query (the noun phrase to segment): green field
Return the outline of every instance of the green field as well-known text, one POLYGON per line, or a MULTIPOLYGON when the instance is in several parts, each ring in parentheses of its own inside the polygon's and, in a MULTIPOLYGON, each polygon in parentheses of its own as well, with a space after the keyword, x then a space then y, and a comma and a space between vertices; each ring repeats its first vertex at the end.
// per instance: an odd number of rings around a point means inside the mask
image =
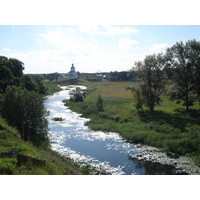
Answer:
POLYGON ((112 82, 105 81, 101 82, 81 82, 88 87, 84 102, 75 103, 73 102, 65 101, 66 105, 76 112, 80 113, 84 116, 93 119, 86 124, 93 130, 97 130, 117 132, 125 138, 133 142, 146 144, 158 147, 166 151, 170 151, 176 153, 193 157, 198 165, 200 164, 200 108, 199 104, 195 104, 194 106, 190 107, 190 111, 186 112, 185 107, 170 100, 166 96, 162 96, 162 102, 160 106, 156 106, 154 112, 150 112, 146 107, 142 112, 138 112, 134 106, 135 102, 133 94, 129 91, 125 91, 126 87, 138 83, 128 82, 112 82), (98 112, 96 107, 97 99, 100 94, 103 100, 104 112, 98 112))

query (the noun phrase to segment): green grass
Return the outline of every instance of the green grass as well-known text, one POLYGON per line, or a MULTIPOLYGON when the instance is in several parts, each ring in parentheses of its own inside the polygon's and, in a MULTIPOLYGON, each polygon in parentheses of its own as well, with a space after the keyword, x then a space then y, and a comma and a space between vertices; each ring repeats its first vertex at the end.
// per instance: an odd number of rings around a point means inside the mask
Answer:
POLYGON ((197 104, 191 107, 189 112, 185 112, 185 107, 169 100, 166 96, 163 96, 161 105, 156 107, 154 112, 150 112, 146 107, 143 112, 138 112, 134 106, 135 101, 133 95, 130 91, 125 92, 125 87, 134 83, 129 82, 91 82, 86 84, 88 88, 85 101, 80 103, 76 103, 65 101, 65 105, 70 107, 74 111, 82 114, 83 116, 91 118, 91 121, 87 122, 87 124, 92 130, 97 130, 117 132, 123 137, 136 143, 141 143, 150 145, 161 148, 165 151, 169 151, 180 154, 185 155, 195 156, 195 160, 198 165, 200 165, 200 106, 197 104), (97 113, 96 102, 99 94, 102 96, 104 108, 104 112, 97 113))
POLYGON ((58 85, 58 83, 52 82, 48 82, 44 81, 44 85, 47 89, 47 91, 46 95, 50 95, 54 93, 58 92, 62 90, 58 85))
POLYGON ((38 148, 28 142, 26 142, 21 139, 17 130, 7 125, 7 123, 0 117, 0 152, 7 152, 13 149, 18 153, 34 158, 41 160, 46 160, 46 163, 45 167, 41 167, 35 166, 29 164, 29 165, 25 163, 20 166, 17 165, 17 158, 0 158, 0 175, 6 174, 13 175, 64 175, 85 174, 104 174, 104 172, 97 171, 96 169, 89 166, 89 165, 82 167, 74 162, 69 158, 62 156, 58 153, 50 149, 46 149, 38 148))

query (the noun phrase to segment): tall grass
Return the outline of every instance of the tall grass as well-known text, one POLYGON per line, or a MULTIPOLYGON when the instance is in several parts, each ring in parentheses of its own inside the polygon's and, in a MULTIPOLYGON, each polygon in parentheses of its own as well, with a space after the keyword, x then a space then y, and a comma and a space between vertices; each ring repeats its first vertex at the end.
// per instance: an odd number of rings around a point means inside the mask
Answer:
POLYGON ((180 154, 186 154, 195 155, 197 164, 200 164, 200 158, 199 160, 200 150, 200 106, 197 104, 191 107, 191 111, 186 112, 183 106, 179 105, 174 102, 169 100, 166 96, 162 96, 162 102, 160 106, 155 107, 155 111, 151 112, 146 108, 141 112, 137 111, 134 106, 135 101, 133 95, 130 93, 125 95, 125 87, 131 84, 130 83, 118 82, 113 83, 111 82, 105 82, 101 83, 90 83, 85 101, 80 103, 72 103, 65 101, 66 105, 75 111, 82 114, 84 116, 92 119, 86 124, 93 130, 97 130, 117 132, 125 138, 133 142, 146 144, 161 148, 165 151, 169 151, 180 154), (104 112, 98 112, 95 106, 99 94, 101 95, 103 102, 104 112))
POLYGON ((6 174, 13 175, 63 175, 84 174, 103 174, 105 171, 99 171, 92 167, 86 166, 82 167, 69 158, 62 156, 58 153, 50 149, 44 149, 38 148, 32 145, 32 144, 21 139, 17 130, 7 125, 7 123, 0 117, 0 152, 7 152, 13 149, 18 153, 34 158, 42 160, 46 160, 46 164, 45 167, 41 167, 25 163, 19 166, 17 164, 17 158, 0 158, 0 175, 6 174))

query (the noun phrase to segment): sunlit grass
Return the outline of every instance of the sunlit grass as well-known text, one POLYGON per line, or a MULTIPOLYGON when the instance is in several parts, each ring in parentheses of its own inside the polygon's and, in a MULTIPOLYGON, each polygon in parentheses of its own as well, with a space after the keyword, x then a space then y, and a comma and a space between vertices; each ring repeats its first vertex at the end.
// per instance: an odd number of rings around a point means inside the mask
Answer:
POLYGON ((106 173, 102 171, 102 172, 96 170, 96 169, 89 166, 82 167, 74 162, 69 158, 62 156, 58 153, 48 148, 46 149, 38 148, 33 145, 32 144, 21 139, 17 130, 7 125, 7 123, 0 117, 0 152, 9 152, 13 149, 19 154, 25 155, 34 158, 44 161, 45 159, 46 163, 45 167, 34 166, 34 165, 25 163, 19 166, 17 164, 17 158, 0 158, 0 175, 6 174, 13 175, 63 175, 84 174, 91 174, 106 173))
POLYGON ((91 129, 112 132, 116 132, 123 136, 123 137, 136 143, 143 143, 161 148, 166 151, 170 151, 181 154, 185 154, 189 153, 196 156, 196 161, 199 165, 200 161, 199 157, 200 151, 200 107, 198 103, 190 107, 191 111, 186 112, 184 106, 177 104, 173 101, 169 100, 167 96, 163 96, 160 106, 156 106, 154 112, 150 112, 147 108, 144 107, 143 112, 138 112, 134 106, 135 100, 132 93, 124 90, 127 86, 136 84, 138 83, 124 82, 94 82, 87 84, 88 89, 85 101, 82 103, 71 103, 67 102, 66 104, 76 112, 83 114, 83 116, 91 118, 91 121, 87 122, 87 124, 91 129), (99 94, 101 95, 103 102, 104 112, 97 113, 96 102, 99 94))

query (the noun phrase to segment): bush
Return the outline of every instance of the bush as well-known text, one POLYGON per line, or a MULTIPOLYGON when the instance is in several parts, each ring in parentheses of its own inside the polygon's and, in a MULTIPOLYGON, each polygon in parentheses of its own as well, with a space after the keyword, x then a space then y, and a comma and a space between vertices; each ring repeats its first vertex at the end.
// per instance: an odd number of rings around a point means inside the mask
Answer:
POLYGON ((65 120, 61 117, 55 117, 53 118, 52 119, 52 120, 57 121, 63 121, 65 120))
POLYGON ((99 95, 98 97, 96 107, 97 105, 97 111, 99 112, 103 112, 104 110, 103 106, 103 102, 101 96, 99 95))
POLYGON ((16 165, 16 159, 6 158, 0 158, 0 174, 12 175, 15 167, 16 165))

